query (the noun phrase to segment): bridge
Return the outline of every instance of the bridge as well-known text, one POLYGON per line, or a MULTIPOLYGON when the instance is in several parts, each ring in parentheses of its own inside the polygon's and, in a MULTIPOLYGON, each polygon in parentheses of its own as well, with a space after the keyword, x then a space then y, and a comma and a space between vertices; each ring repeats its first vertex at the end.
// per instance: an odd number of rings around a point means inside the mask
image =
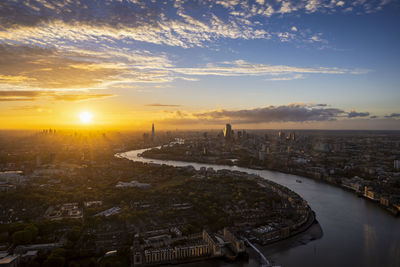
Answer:
POLYGON ((259 254, 260 258, 261 264, 262 267, 274 267, 269 261, 256 246, 251 243, 247 238, 243 237, 242 238, 255 252, 259 254))

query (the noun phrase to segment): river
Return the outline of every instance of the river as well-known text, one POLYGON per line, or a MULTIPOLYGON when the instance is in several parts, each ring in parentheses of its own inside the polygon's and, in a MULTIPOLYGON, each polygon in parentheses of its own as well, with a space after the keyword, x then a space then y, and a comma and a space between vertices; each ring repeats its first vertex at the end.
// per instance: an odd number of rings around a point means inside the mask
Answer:
MULTIPOLYGON (((352 193, 328 184, 299 176, 265 170, 256 170, 234 166, 229 166, 193 163, 174 161, 148 159, 137 156, 147 149, 143 149, 121 153, 120 156, 135 161, 170 165, 175 166, 186 166, 191 165, 197 169, 204 167, 211 167, 217 170, 224 169, 241 171, 256 174, 285 186, 296 192, 307 201, 316 214, 317 219, 323 231, 323 237, 304 244, 292 246, 293 240, 283 241, 277 244, 259 248, 267 258, 276 264, 285 267, 305 266, 344 267, 366 266, 381 267, 385 266, 392 267, 400 267, 400 219, 394 217, 387 212, 368 200, 358 197, 352 193), (295 181, 302 180, 301 184, 295 181)), ((241 262, 232 264, 216 262, 207 265, 222 266, 226 265, 235 266, 259 266, 258 261, 250 257, 249 262, 241 262)))

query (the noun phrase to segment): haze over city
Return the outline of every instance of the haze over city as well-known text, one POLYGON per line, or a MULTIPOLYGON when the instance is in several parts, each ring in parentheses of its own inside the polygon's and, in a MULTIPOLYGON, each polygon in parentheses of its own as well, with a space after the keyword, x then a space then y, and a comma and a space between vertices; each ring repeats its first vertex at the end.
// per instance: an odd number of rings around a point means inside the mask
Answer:
POLYGON ((334 0, 280 1, 98 1, 17 1, 5 0, 0 2, 0 122, 3 129, 74 128, 144 130, 155 120, 159 129, 203 129, 217 128, 226 122, 234 123, 239 128, 270 129, 400 129, 400 111, 398 105, 400 98, 400 65, 399 2, 387 0, 339 1, 334 0), (82 112, 90 115, 90 120, 82 120, 82 112))

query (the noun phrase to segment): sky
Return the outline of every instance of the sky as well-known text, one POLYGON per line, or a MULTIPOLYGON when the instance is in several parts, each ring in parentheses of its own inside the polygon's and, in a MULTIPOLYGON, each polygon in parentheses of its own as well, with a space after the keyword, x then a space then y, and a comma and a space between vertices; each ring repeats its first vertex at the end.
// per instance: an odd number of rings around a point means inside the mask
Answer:
POLYGON ((137 130, 150 129, 153 121, 158 129, 201 129, 222 128, 226 122, 233 124, 233 128, 272 129, 341 129, 400 130, 400 1, 391 0, 362 0, 348 1, 326 0, 258 0, 254 1, 222 0, 213 1, 199 0, 156 1, 122 0, 1 0, 0 5, 0 129, 75 128, 108 128, 137 130), (94 117, 90 124, 78 118, 82 111, 94 117))

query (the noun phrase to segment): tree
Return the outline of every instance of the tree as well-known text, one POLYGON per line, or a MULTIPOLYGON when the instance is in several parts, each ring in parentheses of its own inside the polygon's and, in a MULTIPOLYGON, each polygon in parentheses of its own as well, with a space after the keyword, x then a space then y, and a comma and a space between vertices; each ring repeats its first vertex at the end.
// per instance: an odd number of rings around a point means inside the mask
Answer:
POLYGON ((35 225, 31 224, 33 225, 29 225, 24 228, 24 231, 26 231, 30 233, 31 237, 31 241, 35 240, 38 234, 38 229, 35 225))
POLYGON ((103 265, 102 263, 102 266, 107 267, 117 267, 121 266, 121 265, 120 261, 108 261, 103 265))
POLYGON ((80 227, 76 226, 75 226, 68 232, 67 237, 70 241, 74 242, 78 241, 81 235, 82 229, 80 227))
POLYGON ((66 250, 62 248, 57 248, 55 249, 54 249, 45 261, 43 265, 45 267, 60 267, 64 266, 65 262, 65 260, 66 250))
POLYGON ((40 267, 40 264, 36 261, 32 261, 30 262, 25 266, 30 267, 40 267))
POLYGON ((32 239, 31 233, 29 231, 21 230, 23 231, 18 231, 13 234, 12 237, 13 242, 15 245, 19 245, 28 244, 32 239))
POLYGON ((51 255, 58 256, 63 256, 63 258, 66 254, 66 250, 63 248, 55 248, 51 253, 51 255))
POLYGON ((84 267, 96 267, 97 265, 97 261, 93 258, 88 259, 90 260, 81 263, 81 266, 84 267))
POLYGON ((46 260, 43 265, 45 267, 60 267, 64 266, 65 262, 65 258, 61 256, 58 256, 50 255, 46 260))
POLYGON ((80 267, 80 264, 79 263, 75 261, 71 261, 68 265, 68 267, 80 267))

